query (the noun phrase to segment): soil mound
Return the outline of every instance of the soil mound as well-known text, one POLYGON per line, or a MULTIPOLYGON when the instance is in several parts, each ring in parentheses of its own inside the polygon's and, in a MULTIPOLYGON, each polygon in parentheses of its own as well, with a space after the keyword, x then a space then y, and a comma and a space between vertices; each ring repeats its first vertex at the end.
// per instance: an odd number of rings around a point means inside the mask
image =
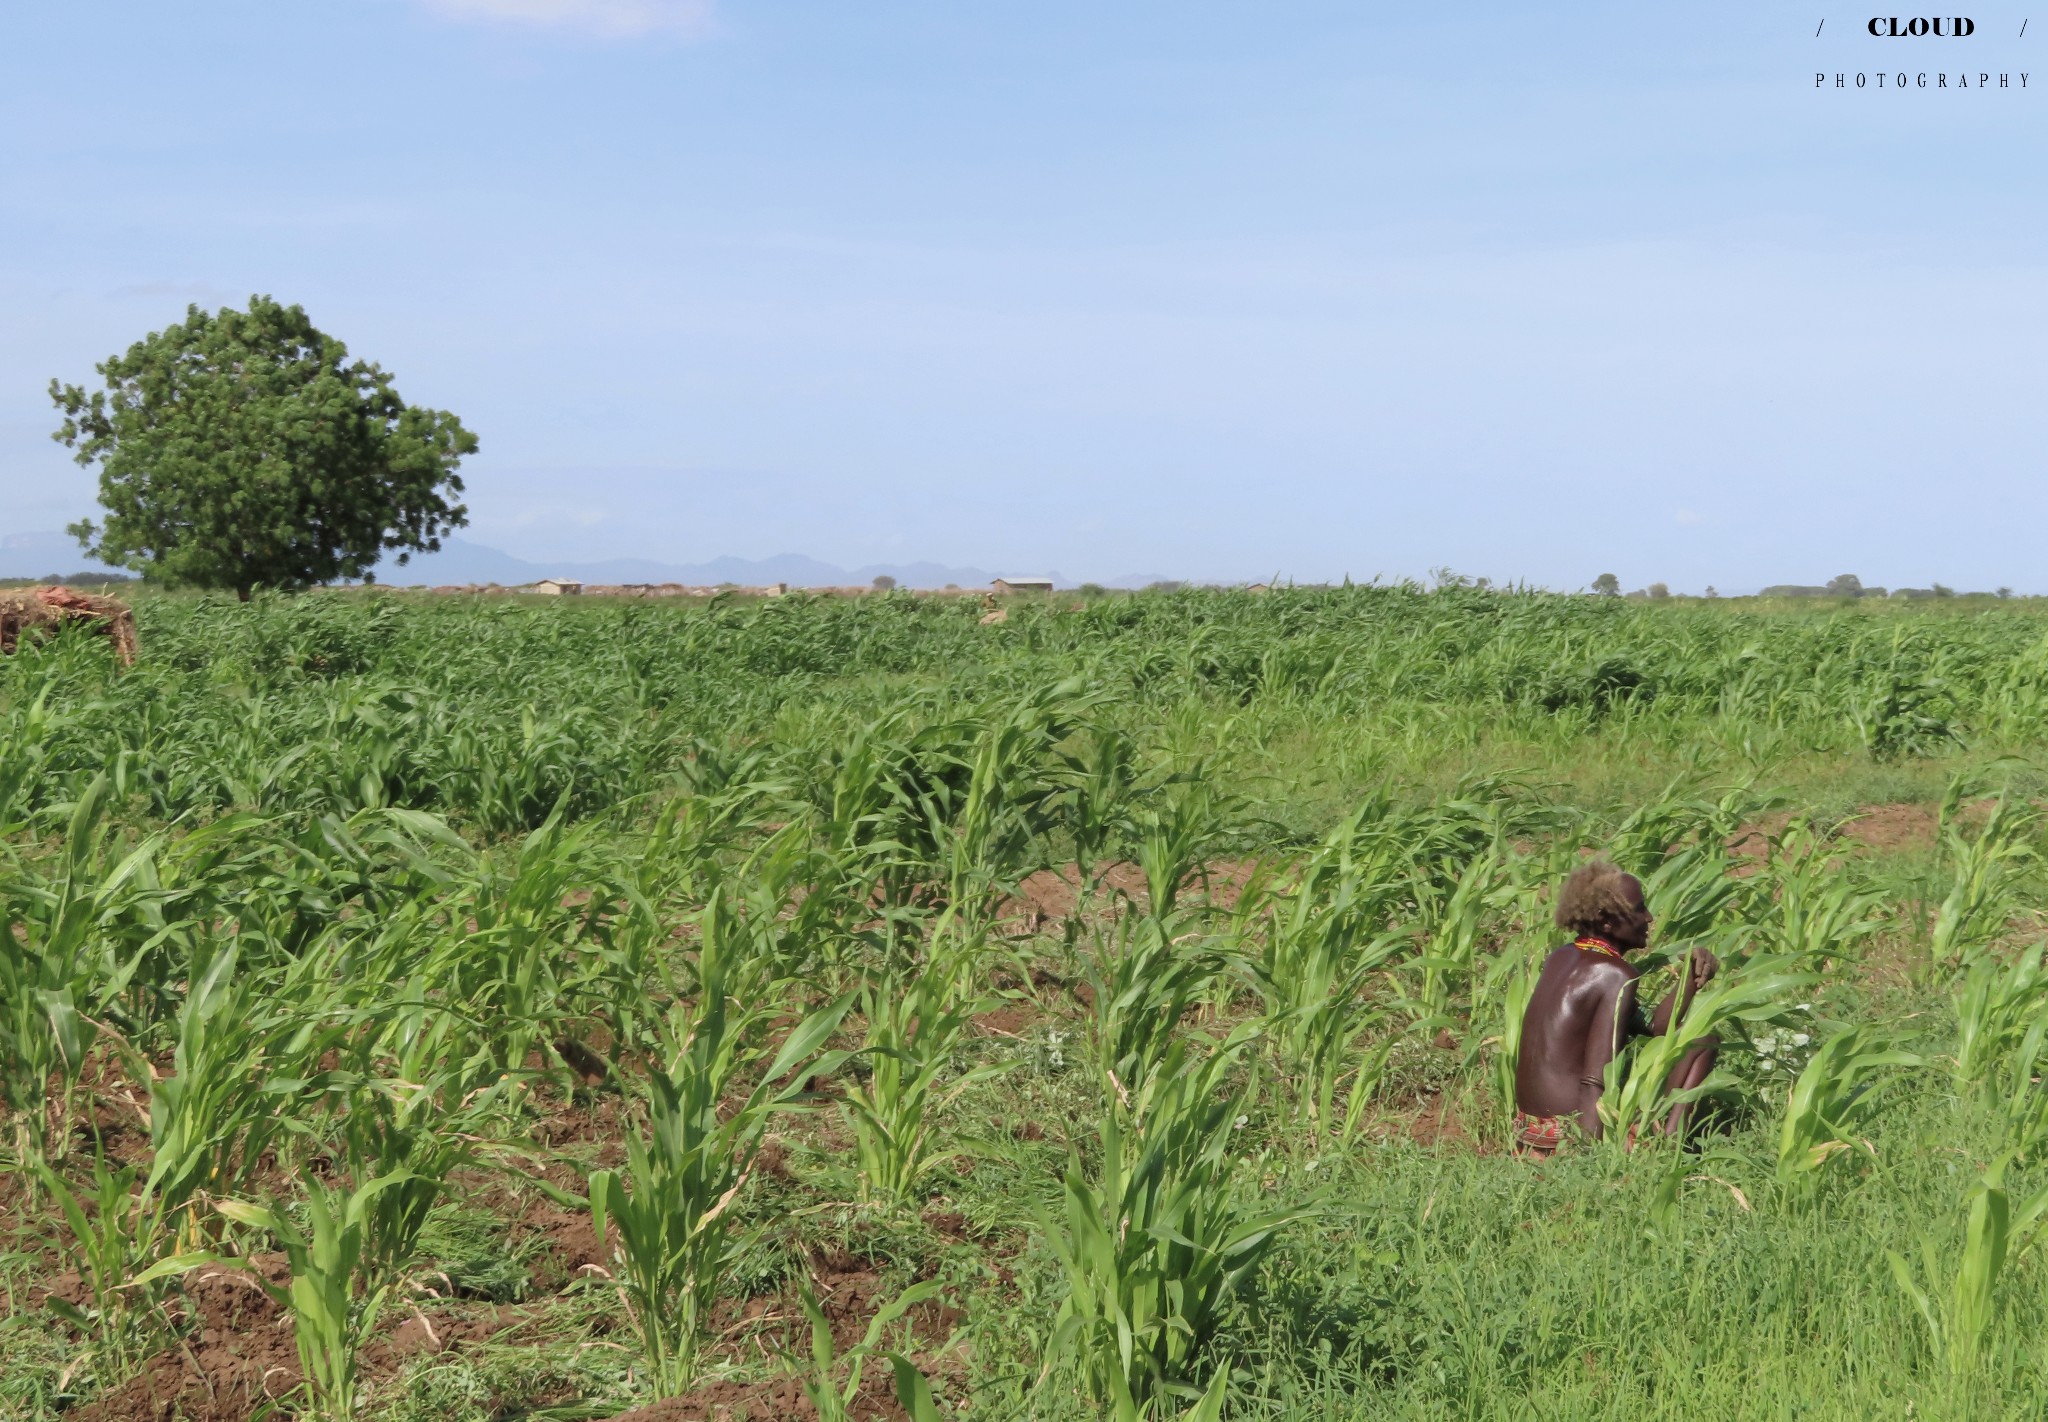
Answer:
MULTIPOLYGON (((76 1410, 76 1422, 240 1422, 286 1397, 302 1380, 291 1321, 245 1269, 212 1267, 195 1272, 184 1289, 200 1325, 183 1345, 155 1354, 131 1379, 76 1410)), ((250 1262, 275 1284, 289 1277, 282 1255, 261 1255, 250 1262)))

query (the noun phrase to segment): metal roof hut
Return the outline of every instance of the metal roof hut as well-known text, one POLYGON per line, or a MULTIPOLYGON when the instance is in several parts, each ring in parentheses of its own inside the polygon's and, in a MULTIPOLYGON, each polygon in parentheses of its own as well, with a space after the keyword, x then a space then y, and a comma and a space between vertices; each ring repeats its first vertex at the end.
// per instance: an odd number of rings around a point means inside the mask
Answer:
POLYGON ((532 588, 535 593, 545 595, 581 595, 584 585, 578 581, 554 578, 545 578, 535 583, 532 588))
POLYGON ((1053 580, 1049 578, 1029 577, 1004 577, 993 580, 991 584, 992 591, 997 594, 1030 593, 1039 593, 1050 594, 1054 589, 1053 580))

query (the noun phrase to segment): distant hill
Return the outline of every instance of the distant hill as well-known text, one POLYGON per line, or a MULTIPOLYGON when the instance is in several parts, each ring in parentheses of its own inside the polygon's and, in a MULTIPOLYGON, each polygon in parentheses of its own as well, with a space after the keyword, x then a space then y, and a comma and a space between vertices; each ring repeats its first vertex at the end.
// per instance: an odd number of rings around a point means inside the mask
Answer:
MULTIPOLYGON (((655 583, 760 586, 783 582, 795 587, 867 586, 878 576, 888 575, 904 588, 939 589, 951 584, 964 588, 984 588, 998 575, 1050 576, 1058 587, 1073 587, 1081 580, 1037 567, 1007 567, 997 571, 925 561, 843 567, 801 554, 782 554, 760 559, 723 557, 700 563, 670 563, 646 558, 622 558, 593 561, 531 561, 458 537, 445 539, 440 553, 415 556, 404 568, 387 563, 377 569, 377 581, 400 586, 487 584, 518 586, 551 576, 594 584, 655 583)), ((76 540, 61 531, 38 531, 0 535, 0 579, 41 579, 53 573, 66 576, 113 571, 82 555, 76 540)), ((1133 589, 1169 579, 1167 574, 1141 573, 1096 581, 1103 587, 1133 589)))

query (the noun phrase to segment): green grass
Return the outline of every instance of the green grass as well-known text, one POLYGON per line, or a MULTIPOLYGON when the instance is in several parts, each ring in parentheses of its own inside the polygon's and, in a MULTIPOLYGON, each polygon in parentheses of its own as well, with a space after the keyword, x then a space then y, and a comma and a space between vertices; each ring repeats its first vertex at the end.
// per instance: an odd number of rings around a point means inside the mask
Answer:
POLYGON ((1036 600, 983 628, 972 600, 888 596, 678 605, 340 595, 255 600, 142 595, 140 664, 117 676, 92 640, 68 636, 0 663, 0 969, 29 990, 6 1013, 10 1200, 44 1159, 84 1197, 95 1185, 90 1134, 52 1132, 31 1108, 39 1093, 74 1097, 74 1123, 156 1120, 110 1139, 159 1173, 129 1236, 22 1204, 0 1275, 0 1416, 45 1417, 109 1387, 198 1325, 171 1282, 81 1326, 34 1304, 33 1289, 95 1248, 135 1273, 197 1246, 252 1253, 308 1227, 307 1182, 346 1192, 410 1162, 364 1252, 301 1269, 343 1341, 352 1300, 386 1300, 360 1351, 359 1418, 606 1417, 664 1391, 800 1378, 842 1396, 856 1356, 874 1395, 899 1350, 927 1374, 949 1417, 1179 1416, 1220 1375, 1224 1418, 1970 1418, 2039 1415, 2048 1263, 2024 1229, 1966 1318, 1953 1304, 1971 1208, 1995 1179, 2018 1220, 2044 1187, 2039 1135, 2029 1083, 2048 1021, 2018 953, 2042 936, 2048 832, 2026 805, 2048 790, 2048 610, 2029 603, 1640 603, 1455 589, 1357 588, 1036 600), (1702 1151, 1578 1149, 1540 1167, 1505 1156, 1502 1047, 1558 874, 1596 846, 1647 874, 1658 919, 1721 953, 1733 1005, 1702 1151), (1002 900, 1024 875, 1080 857, 1110 879, 1028 930, 1002 900), (1795 1062, 1748 1049, 1855 1028, 1883 1060, 1826 1054, 1781 1151, 1795 1062), (625 1204, 636 1254, 562 1263, 596 1182, 614 1240, 625 1204), (1873 851, 1836 831, 1848 815, 1910 804, 1926 833, 1873 851), (1210 901, 1189 869, 1264 860, 1269 898, 1210 901), (455 1346, 397 1362, 386 1345, 417 1307, 455 1346), (1785 837, 1768 864, 1736 877, 1722 841, 1752 826, 1785 837), (1238 1276, 1199 1246, 1274 1219, 1238 1276), (870 1341, 875 1312, 927 1281, 943 1288, 870 1341), (1180 1080, 1211 1086, 1148 1125, 1148 1104, 1180 1080), (850 1010, 830 1040, 789 1040, 801 1018, 850 1010), (1977 1043, 1958 1081, 1957 985, 1977 1043), (1119 1354, 1116 1311, 1142 1323, 1138 1353, 1119 1354), (728 1025, 707 1033, 706 1001, 731 994, 728 1025), (281 1204, 275 1227, 221 1195, 281 1204), (763 1152, 697 1149, 723 1131, 763 1152))

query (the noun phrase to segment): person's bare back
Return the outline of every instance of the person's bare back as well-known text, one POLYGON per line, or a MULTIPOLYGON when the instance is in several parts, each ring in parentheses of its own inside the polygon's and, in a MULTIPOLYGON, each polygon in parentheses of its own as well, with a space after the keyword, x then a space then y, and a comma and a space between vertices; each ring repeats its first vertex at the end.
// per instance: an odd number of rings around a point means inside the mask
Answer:
POLYGON ((1582 1132, 1596 1139, 1602 1134, 1597 1109, 1606 1066, 1630 1037, 1646 1030, 1635 1004, 1636 969, 1614 954, 1572 944, 1557 949, 1547 956, 1525 1015, 1516 1075, 1517 1106, 1526 1115, 1543 1118, 1577 1117, 1582 1132))

